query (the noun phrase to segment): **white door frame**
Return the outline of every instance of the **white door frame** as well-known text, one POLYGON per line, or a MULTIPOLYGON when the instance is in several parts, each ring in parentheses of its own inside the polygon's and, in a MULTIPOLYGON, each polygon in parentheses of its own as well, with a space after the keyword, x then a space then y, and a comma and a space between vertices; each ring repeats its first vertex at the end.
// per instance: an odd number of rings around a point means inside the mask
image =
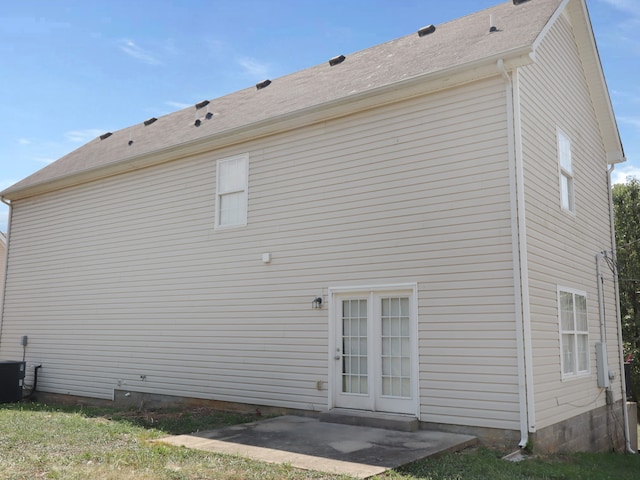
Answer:
MULTIPOLYGON (((341 372, 341 362, 335 359, 338 353, 337 337, 339 319, 336 314, 336 302, 342 301, 340 297, 347 295, 361 296, 375 294, 387 294, 391 295, 400 294, 410 296, 411 320, 410 329, 412 345, 411 371, 412 385, 411 389, 413 408, 411 414, 419 418, 419 408, 420 404, 418 338, 418 304, 417 283, 405 283, 403 284, 391 284, 381 285, 330 287, 328 291, 329 326, 328 330, 329 334, 328 344, 329 348, 328 409, 336 408, 336 398, 339 393, 337 387, 337 377, 341 372)), ((380 342, 379 338, 373 341, 380 342)), ((374 405, 372 411, 376 409, 374 405)))

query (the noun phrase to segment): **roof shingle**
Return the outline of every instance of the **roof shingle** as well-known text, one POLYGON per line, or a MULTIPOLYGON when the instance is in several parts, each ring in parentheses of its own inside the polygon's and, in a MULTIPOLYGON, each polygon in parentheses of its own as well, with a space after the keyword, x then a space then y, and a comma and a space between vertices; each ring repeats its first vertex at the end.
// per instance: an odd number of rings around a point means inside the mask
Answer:
POLYGON ((258 89, 254 86, 210 101, 202 108, 191 107, 163 116, 152 122, 146 121, 112 133, 108 138, 97 138, 5 190, 2 194, 8 198, 24 189, 115 163, 129 161, 138 157, 270 119, 320 106, 356 95, 362 94, 412 78, 425 77, 446 70, 465 67, 486 58, 509 54, 532 46, 563 0, 532 0, 516 6, 512 1, 436 26, 435 32, 421 37, 416 33, 347 55, 344 61, 334 66, 329 65, 328 60, 316 66, 275 79, 266 88, 258 89), (496 32, 490 32, 490 17, 497 28, 496 32), (195 125, 196 118, 200 120, 199 126, 195 125))

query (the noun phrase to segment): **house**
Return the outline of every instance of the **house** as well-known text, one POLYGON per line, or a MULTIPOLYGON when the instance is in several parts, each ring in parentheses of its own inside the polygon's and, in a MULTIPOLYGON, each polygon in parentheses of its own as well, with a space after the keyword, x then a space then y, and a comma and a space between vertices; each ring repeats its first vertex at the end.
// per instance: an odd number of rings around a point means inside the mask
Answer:
POLYGON ((609 176, 624 156, 584 0, 534 0, 507 3, 358 52, 179 111, 103 135, 0 193, 11 209, 0 357, 10 359, 22 356, 21 336, 28 335, 27 362, 42 365, 37 388, 42 392, 110 400, 191 399, 278 408, 296 412, 379 412, 416 418, 427 428, 476 434, 486 442, 512 446, 533 444, 538 451, 622 449, 630 447, 615 277, 611 259, 614 248, 609 176))
MULTIPOLYGON (((5 271, 4 267, 5 265, 6 251, 6 235, 2 232, 0 232, 0 272, 4 272, 5 271)), ((3 276, 0 273, 0 289, 2 285, 4 281, 4 280, 3 276)))

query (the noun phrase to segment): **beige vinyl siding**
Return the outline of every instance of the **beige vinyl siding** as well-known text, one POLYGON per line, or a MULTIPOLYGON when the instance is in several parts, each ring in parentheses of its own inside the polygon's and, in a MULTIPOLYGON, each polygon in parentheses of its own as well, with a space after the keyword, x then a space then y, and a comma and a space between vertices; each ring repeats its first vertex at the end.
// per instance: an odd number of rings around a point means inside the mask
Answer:
MULTIPOLYGON (((600 340, 598 299, 595 256, 598 252, 611 249, 606 157, 571 27, 566 16, 561 16, 538 49, 536 64, 521 69, 519 78, 523 129, 522 133, 525 168, 526 213, 534 371, 536 417, 538 429, 605 404, 605 394, 597 388, 596 375, 595 343, 600 340), (557 286, 581 290, 587 292, 589 325, 590 375, 562 381, 557 300, 557 286), (556 130, 557 126, 571 139, 574 181, 575 215, 561 210, 556 130)), ((606 278, 605 284, 607 337, 610 368, 619 372, 615 299, 611 269, 603 261, 602 268, 606 278)), ((614 398, 620 399, 619 375, 613 383, 614 398)))
POLYGON ((42 363, 40 386, 46 391, 111 398, 114 389, 148 392, 316 410, 328 408, 328 309, 311 309, 312 298, 327 294, 328 287, 418 283, 421 414, 424 421, 519 429, 505 98, 504 82, 497 78, 382 107, 229 148, 21 201, 15 202, 6 308, 1 350, 5 356, 19 355, 18 335, 29 334, 28 361, 42 363), (243 153, 249 153, 248 226, 214 230, 216 160, 243 153), (272 253, 270 265, 261 261, 264 252, 272 253))
MULTIPOLYGON (((6 237, 4 233, 0 232, 0 290, 2 286, 4 281, 4 276, 6 256, 6 237)), ((1 302, 1 296, 0 298, 0 304, 1 302)))

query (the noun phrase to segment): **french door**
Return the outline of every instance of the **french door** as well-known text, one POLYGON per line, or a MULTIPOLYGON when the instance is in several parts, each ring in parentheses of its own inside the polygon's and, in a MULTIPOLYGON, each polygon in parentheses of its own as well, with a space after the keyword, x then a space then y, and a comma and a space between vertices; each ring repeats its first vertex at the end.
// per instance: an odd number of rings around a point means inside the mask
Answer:
POLYGON ((417 329, 416 288, 390 289, 331 290, 332 336, 331 348, 333 407, 406 414, 417 414, 417 329))

